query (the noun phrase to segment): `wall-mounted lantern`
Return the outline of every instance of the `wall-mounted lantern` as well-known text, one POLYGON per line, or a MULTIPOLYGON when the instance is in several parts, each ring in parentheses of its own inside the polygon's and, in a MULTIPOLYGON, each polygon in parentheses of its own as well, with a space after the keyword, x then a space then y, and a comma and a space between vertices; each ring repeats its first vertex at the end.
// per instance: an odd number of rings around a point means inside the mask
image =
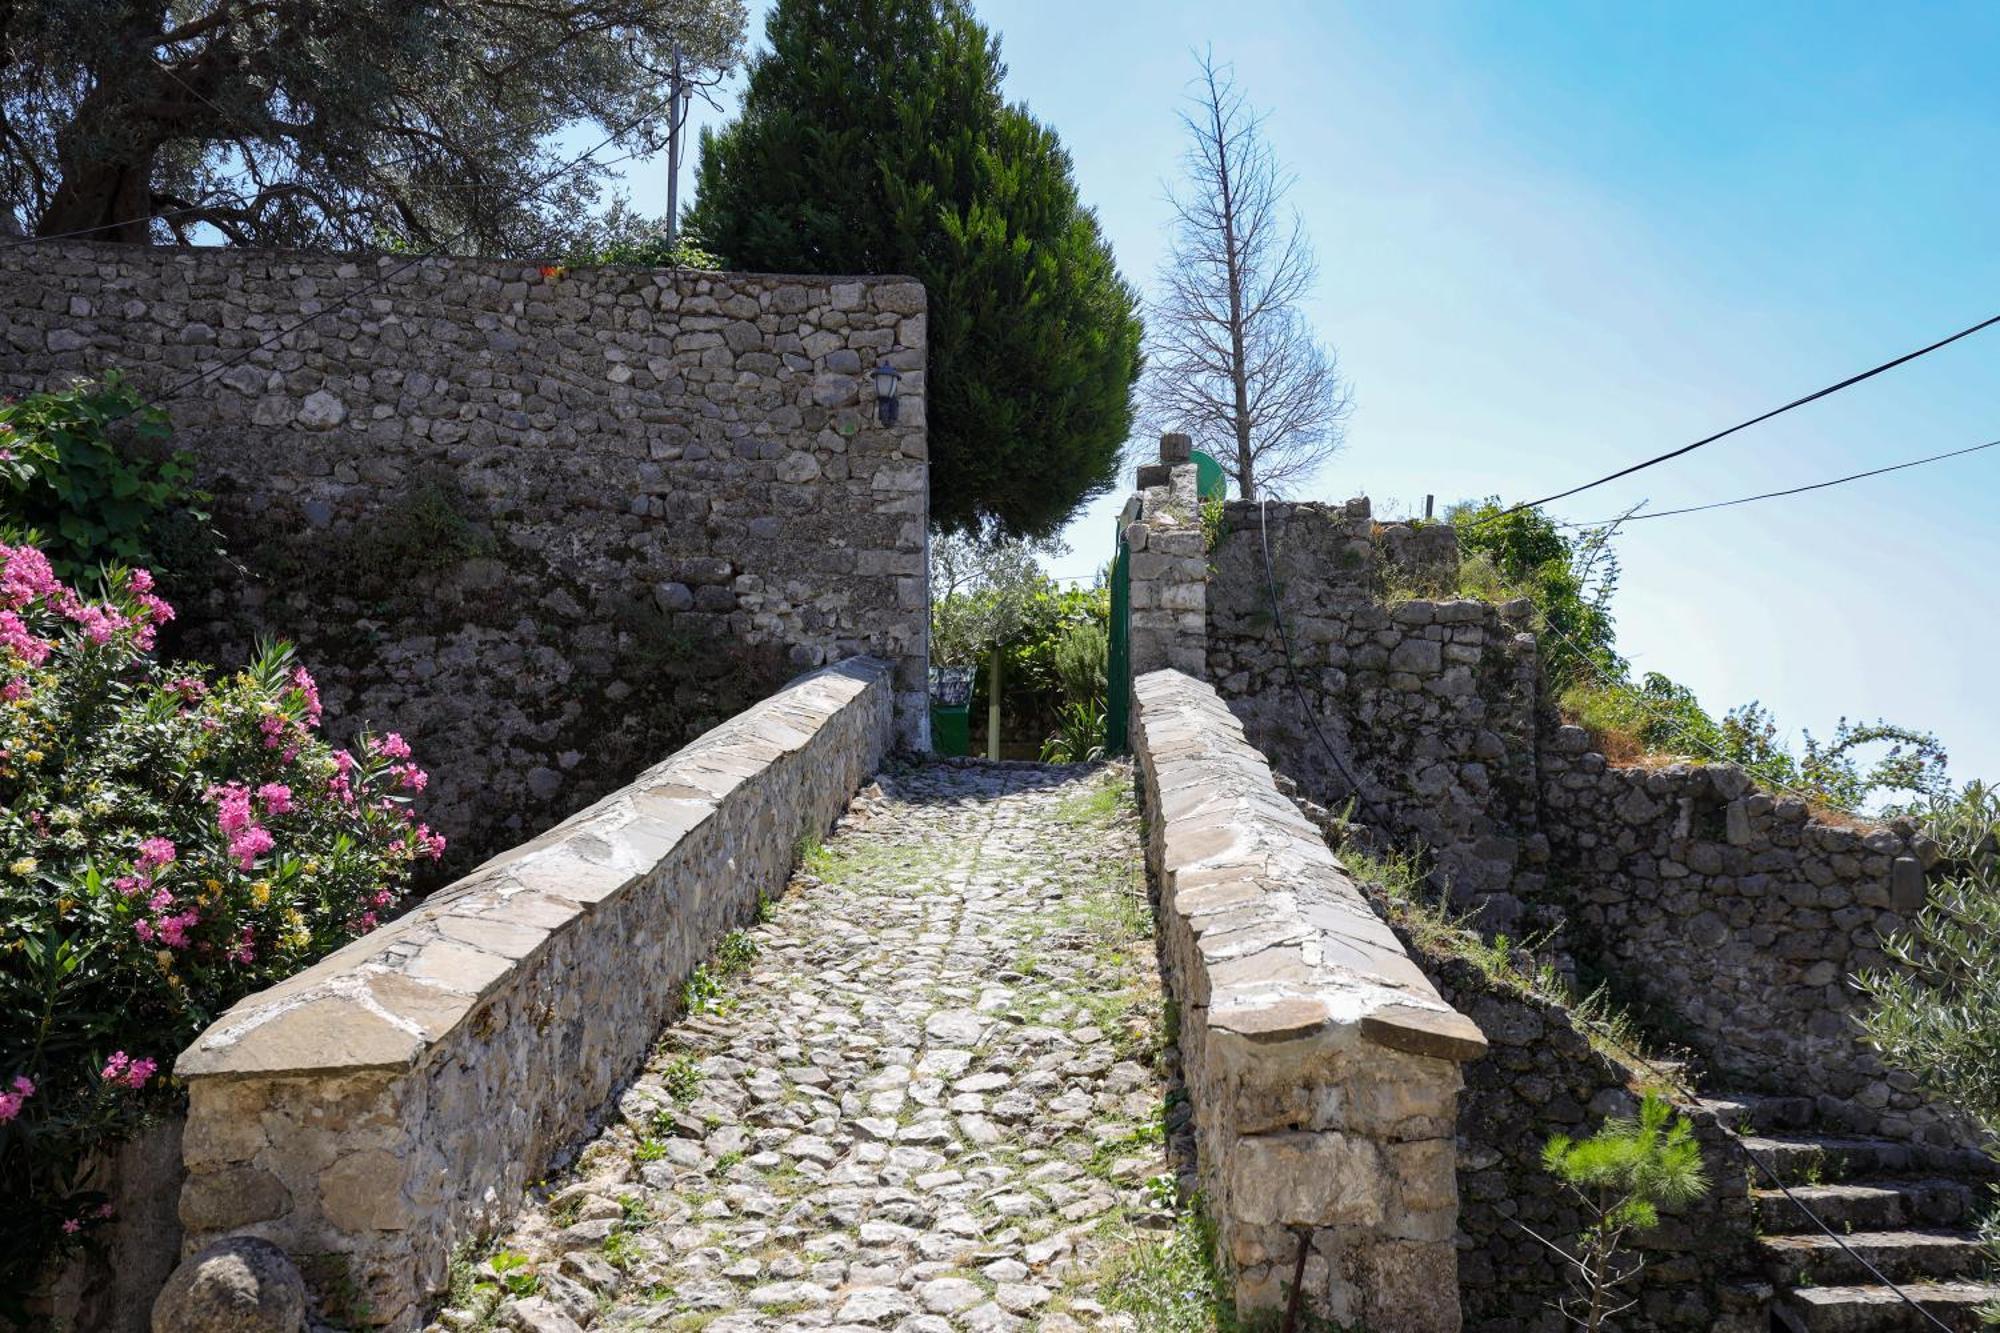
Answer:
POLYGON ((898 384, 902 373, 883 360, 869 373, 873 381, 878 409, 878 420, 885 425, 894 425, 897 419, 897 402, 898 384))

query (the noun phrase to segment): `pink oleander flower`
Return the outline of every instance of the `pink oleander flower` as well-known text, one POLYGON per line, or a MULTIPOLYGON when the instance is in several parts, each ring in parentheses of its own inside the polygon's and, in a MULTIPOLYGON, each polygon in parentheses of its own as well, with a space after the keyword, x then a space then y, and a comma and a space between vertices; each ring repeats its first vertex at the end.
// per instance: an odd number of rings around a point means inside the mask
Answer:
POLYGON ((176 915, 157 918, 154 925, 158 938, 170 948, 178 949, 187 947, 188 941, 187 932, 200 922, 199 913, 191 909, 176 915))
POLYGON ((279 815, 289 813, 294 809, 291 790, 287 785, 279 783, 266 783, 257 788, 257 798, 269 815, 279 815))
POLYGON ((196 703, 206 697, 208 689, 205 683, 197 677, 183 676, 169 682, 167 689, 181 698, 184 703, 196 703))
POLYGON ((149 593, 156 587, 154 577, 148 569, 141 567, 132 569, 129 576, 129 586, 136 593, 149 593))
POLYGON ((286 724, 284 717, 273 714, 262 717, 259 726, 264 738, 264 744, 267 749, 277 749, 284 743, 286 724))
POLYGON ((156 890, 148 901, 148 908, 156 914, 163 913, 174 905, 174 895, 169 891, 163 888, 156 890))
POLYGON ((42 552, 31 546, 9 546, 0 542, 0 604, 9 609, 17 609, 34 600, 56 596, 65 590, 54 574, 51 564, 42 552))
POLYGON ((27 696, 29 692, 29 687, 26 681, 20 678, 12 678, 4 686, 0 686, 0 701, 15 702, 27 696))
POLYGON ((230 961, 246 965, 254 961, 256 957, 254 928, 246 924, 242 928, 238 941, 228 951, 227 956, 230 961))
POLYGON ((209 788, 207 798, 217 803, 217 820, 220 830, 226 834, 233 834, 249 826, 253 819, 250 792, 238 782, 209 788))
POLYGON ((35 1084, 24 1076, 17 1075, 12 1079, 11 1090, 0 1094, 0 1124, 10 1122, 18 1116, 23 1104, 35 1091, 35 1084))
POLYGON ((81 1224, 79 1220, 72 1218, 64 1221, 61 1225, 63 1232, 67 1234, 75 1234, 81 1230, 81 1224))
POLYGON ((315 680, 303 666, 295 668, 291 676, 291 683, 294 689, 303 695, 306 706, 306 726, 315 728, 320 724, 322 713, 321 699, 315 680))
POLYGON ((136 869, 142 874, 174 862, 178 858, 175 844, 167 838, 155 836, 144 839, 139 843, 136 869))
POLYGON ((408 760, 412 754, 411 748, 403 737, 398 732, 391 732, 379 738, 371 738, 370 747, 375 754, 391 759, 408 760))
POLYGON ((48 659, 52 648, 50 643, 32 633, 13 610, 0 610, 0 649, 10 650, 29 666, 40 666, 48 659))
POLYGON ((230 835, 228 851, 241 870, 250 870, 259 856, 272 849, 276 842, 268 830, 257 824, 251 824, 230 835))
POLYGON ((388 772, 401 787, 413 792, 421 793, 427 785, 429 775, 422 769, 413 763, 403 763, 390 766, 388 772))
POLYGON ((418 848, 434 861, 441 859, 447 845, 445 836, 431 830, 427 824, 419 823, 416 828, 415 835, 418 848))

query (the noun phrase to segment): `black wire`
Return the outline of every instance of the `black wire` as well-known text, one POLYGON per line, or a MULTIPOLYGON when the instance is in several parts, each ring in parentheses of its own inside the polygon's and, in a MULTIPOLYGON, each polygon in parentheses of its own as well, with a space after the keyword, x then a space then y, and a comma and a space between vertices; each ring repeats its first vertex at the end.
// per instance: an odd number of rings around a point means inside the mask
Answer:
POLYGON ((1999 313, 1926 346, 1883 363, 1696 441, 1621 469, 1599 478, 1534 500, 1522 502, 1466 525, 1477 527, 1510 515, 1583 492, 1676 458, 1797 408, 1821 399, 1928 354, 2000 323, 1999 313))
POLYGON ((1671 510, 1627 515, 1620 518, 1578 523, 1566 523, 1562 525, 1588 529, 1616 522, 1629 522, 1702 512, 1813 491, 2000 447, 2000 438, 1974 446, 1853 474, 1826 481, 1724 501, 1671 510))
POLYGON ((1278 594, 1268 536, 1267 512, 1269 500, 1260 501, 1260 535, 1272 615, 1285 660, 1288 676, 1302 712, 1312 732, 1358 800, 1368 811, 1386 836, 1388 832, 1388 822, 1321 731, 1317 718, 1304 693, 1280 610, 1278 594))

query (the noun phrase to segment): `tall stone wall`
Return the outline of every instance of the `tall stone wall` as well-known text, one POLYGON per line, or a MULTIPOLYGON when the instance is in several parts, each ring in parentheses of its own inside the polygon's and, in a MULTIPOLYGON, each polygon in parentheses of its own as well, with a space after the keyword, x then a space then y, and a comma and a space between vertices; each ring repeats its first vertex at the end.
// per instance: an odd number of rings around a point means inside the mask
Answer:
POLYGON ((1454 583, 1457 553, 1449 528, 1377 523, 1364 498, 1341 506, 1239 502, 1227 504, 1207 588, 1207 670, 1257 746, 1318 801, 1336 808, 1352 799, 1354 819, 1424 843, 1437 857, 1440 878, 1464 904, 1479 903, 1502 925, 1519 913, 1514 895, 1533 892, 1546 850, 1535 834, 1539 799, 1536 746, 1539 665, 1526 602, 1497 607, 1478 601, 1407 595, 1407 589, 1454 583), (1290 666, 1279 636, 1280 621, 1291 650, 1290 666))
POLYGON ((923 288, 908 279, 799 277, 622 269, 559 269, 505 262, 63 244, 0 249, 0 391, 17 392, 118 368, 156 396, 208 369, 215 377, 167 399, 177 444, 194 452, 237 570, 171 588, 183 616, 177 649, 224 665, 242 661, 260 635, 293 639, 321 680, 330 720, 402 731, 437 768, 426 815, 453 838, 456 867, 549 824, 800 671, 864 651, 893 661, 900 737, 926 742, 926 320, 923 288), (881 424, 866 372, 882 360, 902 371, 899 421, 881 424))

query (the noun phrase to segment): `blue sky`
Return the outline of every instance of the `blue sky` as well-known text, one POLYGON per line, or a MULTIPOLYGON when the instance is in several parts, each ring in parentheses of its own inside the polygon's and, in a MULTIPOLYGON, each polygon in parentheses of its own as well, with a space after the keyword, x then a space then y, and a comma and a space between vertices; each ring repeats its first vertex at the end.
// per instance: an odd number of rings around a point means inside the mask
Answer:
MULTIPOLYGON (((1163 189, 1181 146, 1175 112, 1192 70, 1191 49, 1211 44, 1262 109, 1320 257, 1321 278, 1308 313, 1356 385, 1349 444, 1299 495, 1375 497, 1378 513, 1466 496, 1520 498, 1555 491, 1695 438, 2000 311, 2000 6, 1783 4, 1105 3, 980 0, 980 16, 1001 35, 1010 94, 1059 130, 1128 278, 1147 289, 1165 247, 1163 189)), ((2000 777, 2000 717, 1989 681, 2000 647, 1991 589, 2000 549, 1992 507, 2000 450, 1814 495, 1634 526, 1622 543, 1626 575, 1616 608, 1628 657, 1689 684, 1713 710, 1757 697, 1793 732, 1883 716, 1940 732, 1959 776, 2000 777)), ((1793 485, 2000 437, 2000 328, 1676 462, 1553 507, 1561 517, 1596 519, 1644 498, 1660 509, 1793 485)), ((1121 492, 1080 516, 1058 573, 1085 575, 1104 560, 1121 492)), ((637 204, 657 210, 665 197, 660 169, 637 166, 627 178, 637 204)))

